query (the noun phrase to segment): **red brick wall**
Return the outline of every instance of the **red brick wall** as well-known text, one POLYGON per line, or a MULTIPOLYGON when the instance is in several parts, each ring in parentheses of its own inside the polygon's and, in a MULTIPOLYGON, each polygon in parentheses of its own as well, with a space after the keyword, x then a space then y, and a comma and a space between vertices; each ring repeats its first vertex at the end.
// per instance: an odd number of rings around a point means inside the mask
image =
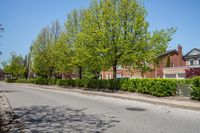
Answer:
MULTIPOLYGON (((144 74, 144 77, 149 78, 155 78, 159 77, 162 78, 163 76, 163 68, 165 68, 167 63, 168 56, 170 56, 170 67, 173 67, 172 64, 173 61, 174 67, 184 66, 186 65, 186 61, 183 59, 182 52, 182 47, 180 46, 178 46, 178 51, 176 52, 171 53, 167 55, 166 55, 161 59, 160 64, 156 69, 156 70, 148 72, 144 74)), ((128 78, 132 76, 133 75, 137 76, 141 76, 141 72, 136 70, 134 71, 129 71, 125 69, 121 69, 123 70, 118 70, 117 72, 118 74, 122 74, 123 77, 128 77, 128 78)), ((107 79, 107 74, 110 74, 110 78, 112 78, 112 69, 109 69, 111 70, 101 72, 102 76, 102 79, 107 79)))

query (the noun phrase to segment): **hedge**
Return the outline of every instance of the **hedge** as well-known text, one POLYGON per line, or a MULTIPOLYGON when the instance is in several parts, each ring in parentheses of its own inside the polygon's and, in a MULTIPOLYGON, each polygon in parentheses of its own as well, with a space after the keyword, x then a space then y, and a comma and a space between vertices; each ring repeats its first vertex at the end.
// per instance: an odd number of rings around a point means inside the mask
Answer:
POLYGON ((173 79, 131 79, 129 80, 128 80, 123 84, 121 89, 125 91, 134 92, 142 93, 145 94, 149 94, 155 96, 162 97, 167 96, 171 96, 176 94, 177 84, 177 80, 173 79))
POLYGON ((76 80, 70 79, 53 79, 35 78, 37 79, 32 79, 28 80, 24 79, 17 80, 16 82, 21 83, 32 83, 44 85, 56 85, 66 87, 81 87, 93 89, 108 90, 112 90, 110 91, 116 90, 120 90, 132 92, 136 92, 145 94, 149 94, 155 96, 161 97, 168 96, 176 95, 177 84, 180 82, 182 83, 184 81, 178 81, 174 79, 111 79, 107 80, 91 79, 74 79, 76 80))
POLYGON ((192 98, 196 100, 200 100, 200 77, 194 77, 193 80, 192 93, 191 94, 192 98))

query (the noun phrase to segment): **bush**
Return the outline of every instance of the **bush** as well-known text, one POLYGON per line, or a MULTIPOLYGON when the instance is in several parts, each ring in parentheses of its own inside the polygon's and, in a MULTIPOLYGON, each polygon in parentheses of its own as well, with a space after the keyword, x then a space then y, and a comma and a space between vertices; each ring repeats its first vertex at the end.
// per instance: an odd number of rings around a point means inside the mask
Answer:
POLYGON ((177 83, 175 79, 131 79, 123 82, 121 89, 127 91, 132 92, 136 92, 146 94, 150 94, 154 96, 162 97, 167 96, 171 96, 176 94, 176 91, 177 83))
POLYGON ((85 84, 84 88, 85 87, 95 89, 100 89, 115 90, 119 90, 121 88, 120 79, 115 79, 103 80, 95 79, 91 79, 89 80, 88 80, 84 82, 85 84))
POLYGON ((57 79, 48 79, 48 85, 56 85, 57 83, 57 79))
MULTIPOLYGON (((145 94, 149 94, 155 96, 161 97, 168 96, 176 95, 177 88, 178 84, 182 83, 187 84, 192 83, 193 80, 188 80, 190 79, 185 80, 167 79, 111 79, 107 80, 91 79, 74 79, 76 80, 70 79, 51 79, 35 78, 37 79, 32 79, 28 80, 22 79, 16 81, 16 82, 25 83, 32 83, 44 85, 57 85, 65 87, 70 87, 68 86, 75 87, 81 87, 94 89, 107 90, 120 90, 132 92, 136 92, 145 94)), ((197 90, 195 87, 193 93, 194 97, 196 97, 196 94, 197 90)), ((194 84, 199 86, 199 82, 195 81, 194 84)))
POLYGON ((192 98, 196 100, 200 100, 200 77, 194 77, 193 80, 192 93, 191 94, 192 98))
POLYGON ((49 84, 49 80, 48 79, 40 78, 36 78, 34 82, 35 84, 48 85, 49 84))
POLYGON ((29 80, 27 79, 18 79, 14 82, 19 83, 29 83, 29 80))
POLYGON ((16 80, 17 79, 8 78, 4 80, 9 83, 14 83, 16 80))

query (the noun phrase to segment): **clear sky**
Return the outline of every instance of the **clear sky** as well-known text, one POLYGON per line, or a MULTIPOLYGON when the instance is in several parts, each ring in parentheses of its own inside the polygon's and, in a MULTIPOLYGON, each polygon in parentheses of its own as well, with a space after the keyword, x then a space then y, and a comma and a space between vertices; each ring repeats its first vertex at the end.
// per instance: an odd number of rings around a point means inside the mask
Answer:
MULTIPOLYGON (((51 23, 53 20, 58 19, 62 25, 66 20, 67 14, 72 10, 82 8, 89 6, 90 0, 1 0, 0 5, 0 24, 3 24, 5 30, 3 33, 3 38, 0 38, 0 49, 3 53, 3 55, 0 55, 0 61, 8 60, 10 56, 10 52, 14 51, 18 54, 24 55, 28 53, 29 48, 32 42, 43 27, 51 23)), ((176 27, 179 29, 177 31, 169 45, 171 49, 175 49, 179 43, 183 46, 183 52, 185 53, 189 52, 193 48, 200 48, 200 0, 144 0, 146 8, 148 12, 147 20, 149 21, 150 25, 150 30, 161 29, 172 27, 176 27)))

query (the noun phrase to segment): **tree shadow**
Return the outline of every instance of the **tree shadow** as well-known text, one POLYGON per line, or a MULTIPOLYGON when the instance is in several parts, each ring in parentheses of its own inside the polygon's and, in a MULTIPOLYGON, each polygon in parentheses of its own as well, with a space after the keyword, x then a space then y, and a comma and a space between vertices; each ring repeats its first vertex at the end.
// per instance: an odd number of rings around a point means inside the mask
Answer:
POLYGON ((16 91, 6 90, 0 90, 0 93, 11 93, 18 92, 20 91, 16 91))
POLYGON ((113 127, 116 124, 120 122, 114 117, 107 117, 104 115, 100 116, 83 113, 85 109, 77 110, 79 109, 73 109, 65 106, 59 107, 55 107, 55 108, 47 106, 31 106, 33 107, 29 107, 15 108, 15 120, 13 121, 20 121, 23 123, 23 127, 21 127, 20 131, 19 130, 19 128, 12 128, 11 133, 18 132, 23 131, 23 132, 40 133, 46 132, 51 133, 58 133, 56 132, 62 133, 70 132, 91 133, 98 133, 103 132, 109 128, 113 127))

